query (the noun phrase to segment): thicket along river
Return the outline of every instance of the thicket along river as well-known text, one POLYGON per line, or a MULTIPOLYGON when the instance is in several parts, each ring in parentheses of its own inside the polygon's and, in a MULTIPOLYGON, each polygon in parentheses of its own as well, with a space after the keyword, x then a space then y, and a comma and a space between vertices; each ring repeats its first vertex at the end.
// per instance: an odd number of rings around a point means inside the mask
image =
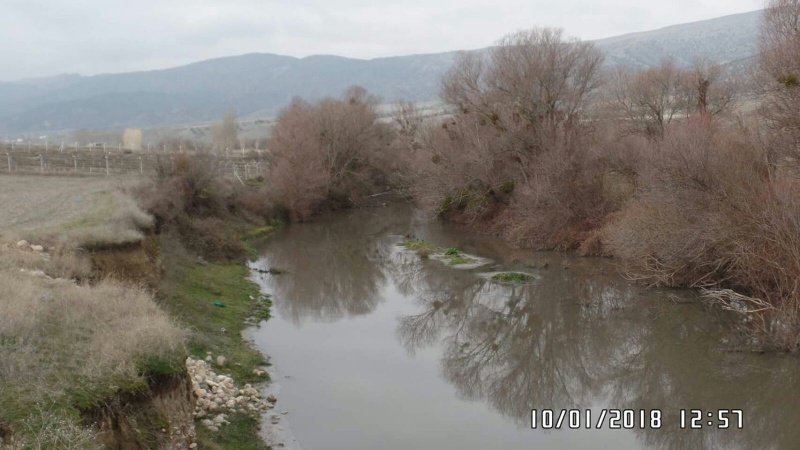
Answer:
POLYGON ((273 295, 273 318, 248 336, 271 358, 274 380, 281 390, 276 410, 282 427, 291 430, 285 447, 305 450, 356 449, 475 449, 800 448, 800 398, 800 364, 794 355, 740 352, 724 316, 704 308, 690 291, 644 288, 621 277, 613 259, 582 258, 566 253, 514 250, 500 241, 430 220, 406 204, 341 212, 307 224, 294 224, 269 239, 255 267, 286 270, 285 274, 255 276, 265 292, 273 295), (395 245, 409 235, 494 260, 490 265, 470 270, 456 269, 431 258, 426 259, 395 245), (516 285, 493 282, 481 274, 501 270, 517 270, 537 275, 534 282, 516 285), (554 428, 562 410, 579 410, 581 414, 566 412, 559 430, 554 428), (538 410, 537 429, 531 429, 532 409, 538 410), (554 410, 552 424, 544 423, 547 410, 554 410), (742 410, 740 431, 738 414, 720 410, 742 410), (587 426, 586 409, 593 422, 587 426))

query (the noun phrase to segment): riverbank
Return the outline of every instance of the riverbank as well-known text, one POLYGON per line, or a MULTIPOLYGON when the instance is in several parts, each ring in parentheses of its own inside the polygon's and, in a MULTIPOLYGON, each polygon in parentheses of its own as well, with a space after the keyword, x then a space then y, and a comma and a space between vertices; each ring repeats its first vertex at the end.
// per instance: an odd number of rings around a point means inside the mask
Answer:
POLYGON ((236 449, 267 449, 267 445, 259 438, 260 414, 271 405, 253 387, 268 382, 265 357, 242 340, 241 331, 250 324, 269 318, 270 298, 259 294, 245 262, 250 240, 268 236, 272 228, 260 222, 231 215, 223 219, 205 218, 188 224, 200 231, 186 234, 187 229, 164 221, 131 195, 134 190, 148 188, 135 182, 9 176, 0 178, 4 194, 0 196, 0 209, 14 213, 0 217, 0 402, 0 449, 46 448, 83 450, 105 448, 236 449))
MULTIPOLYGON (((250 278, 250 270, 244 262, 207 262, 186 251, 175 237, 161 236, 162 248, 161 260, 164 271, 163 281, 159 285, 160 301, 164 308, 189 330, 188 351, 190 358, 207 361, 217 373, 229 375, 237 386, 243 387, 248 384, 259 385, 270 381, 265 369, 268 363, 264 355, 252 347, 242 336, 242 331, 251 324, 269 318, 270 298, 261 294, 258 287, 250 278)), ((215 430, 203 425, 202 420, 207 420, 204 415, 197 419, 197 442, 200 449, 261 450, 268 448, 259 436, 260 420, 259 414, 237 411, 225 415, 228 423, 215 430)), ((220 411, 233 409, 221 405, 220 411)))

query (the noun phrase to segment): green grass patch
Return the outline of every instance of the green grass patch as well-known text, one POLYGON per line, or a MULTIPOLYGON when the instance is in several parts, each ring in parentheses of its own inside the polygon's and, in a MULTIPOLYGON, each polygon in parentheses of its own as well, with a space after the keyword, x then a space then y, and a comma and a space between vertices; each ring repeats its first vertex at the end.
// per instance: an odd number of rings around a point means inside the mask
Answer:
POLYGON ((85 215, 64 223, 61 227, 64 231, 69 231, 81 228, 86 228, 94 226, 98 226, 104 224, 113 213, 117 205, 114 195, 110 192, 101 192, 96 194, 92 198, 92 211, 85 215))
POLYGON ((444 259, 449 266, 454 266, 474 263, 475 260, 463 254, 458 248, 454 247, 444 248, 425 240, 410 239, 398 243, 397 245, 416 252, 420 257, 425 258, 432 256, 438 256, 444 259))
POLYGON ((231 423, 221 427, 219 431, 213 432, 202 426, 196 427, 196 440, 198 444, 198 448, 205 450, 266 450, 269 448, 258 436, 259 419, 257 416, 242 414, 231 414, 227 417, 231 423))
POLYGON ((458 255, 448 259, 448 265, 453 266, 466 264, 470 264, 474 262, 474 260, 470 258, 466 257, 462 255, 458 255))
POLYGON ((530 281, 533 277, 527 274, 522 273, 518 272, 503 272, 494 275, 490 278, 494 281, 497 281, 511 283, 522 283, 530 281))
MULTIPOLYGON (((228 361, 226 368, 213 368, 218 373, 230 374, 238 385, 267 381, 268 377, 260 377, 253 374, 253 370, 268 364, 263 355, 242 338, 241 333, 247 327, 269 319, 272 302, 271 297, 260 293, 258 285, 249 279, 250 271, 244 264, 232 263, 212 263, 200 264, 168 237, 163 238, 165 281, 162 290, 164 307, 190 330, 188 349, 191 356, 202 359, 210 352, 213 356, 224 355, 228 361), (214 306, 215 301, 223 303, 225 308, 214 306)), ((202 426, 197 425, 197 441, 201 449, 223 449, 227 450, 250 449, 262 450, 267 448, 258 435, 260 420, 257 415, 235 414, 229 416, 230 424, 224 426, 217 432, 211 432, 202 426)))
MULTIPOLYGON (((262 354, 248 345, 241 336, 241 332, 256 319, 268 319, 272 300, 261 294, 257 285, 249 279, 249 270, 244 264, 230 263, 211 263, 201 264, 182 251, 165 248, 164 254, 165 280, 163 306, 190 330, 189 348, 191 356, 204 359, 208 351, 215 356, 223 355, 229 360, 228 367, 221 372, 228 372, 239 383, 251 383, 265 380, 252 374, 253 370, 267 363, 262 354), (225 303, 225 308, 215 307, 214 302, 225 303)), ((164 241, 164 247, 173 246, 164 241)))
POLYGON ((276 229, 272 226, 266 226, 262 227, 258 227, 247 229, 243 234, 243 239, 258 239, 266 237, 272 233, 276 229))
POLYGON ((440 248, 434 244, 425 240, 409 239, 396 244, 402 247, 406 248, 410 250, 417 251, 425 249, 433 253, 440 251, 440 248))
POLYGON ((182 354, 174 358, 166 358, 154 355, 142 359, 137 362, 137 367, 141 373, 147 376, 178 376, 185 371, 185 359, 182 354))

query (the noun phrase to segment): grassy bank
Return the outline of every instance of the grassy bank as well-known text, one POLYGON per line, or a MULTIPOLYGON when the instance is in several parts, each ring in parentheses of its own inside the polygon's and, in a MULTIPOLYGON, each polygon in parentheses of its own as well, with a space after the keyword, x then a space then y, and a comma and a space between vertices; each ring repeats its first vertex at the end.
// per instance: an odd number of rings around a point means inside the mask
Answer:
MULTIPOLYGON (((200 449, 267 449, 258 436, 260 417, 254 413, 228 413, 228 424, 213 432, 202 426, 192 427, 194 406, 185 361, 188 356, 203 359, 212 354, 210 364, 217 373, 231 375, 237 385, 269 381, 263 371, 264 357, 241 338, 241 331, 253 321, 269 318, 270 298, 260 295, 257 284, 251 282, 244 257, 248 252, 248 240, 267 236, 273 229, 242 210, 233 215, 225 197, 219 198, 219 208, 198 206, 214 188, 207 186, 194 191, 154 188, 143 197, 154 198, 153 192, 173 192, 177 197, 159 197, 162 203, 140 205, 130 196, 131 184, 107 180, 18 177, 0 177, 0 206, 11 214, 0 214, 0 403, 0 449, 10 443, 39 449, 160 448, 195 441, 200 449), (165 211, 186 213, 173 216, 158 215, 165 211)), ((190 176, 171 181, 181 185, 190 176)))
MULTIPOLYGON (((130 185, 130 180, 84 179, 50 177, 2 176, 0 180, 0 265, 0 435, 0 445, 17 445, 34 449, 93 449, 108 444, 108 439, 122 438, 111 431, 112 424, 135 427, 142 442, 164 443, 160 422, 167 421, 172 411, 144 406, 150 421, 139 421, 135 414, 109 420, 107 429, 86 418, 118 412, 134 403, 144 405, 156 395, 152 389, 159 384, 184 380, 185 332, 157 305, 151 292, 136 283, 125 282, 94 264, 93 257, 102 255, 110 263, 132 253, 147 259, 142 241, 153 219, 120 189, 130 185), (107 249, 125 247, 115 255, 107 249)), ((191 436, 182 429, 184 440, 191 436)))
MULTIPOLYGON (((161 256, 164 269, 164 278, 159 288, 162 306, 188 330, 188 348, 191 357, 203 359, 210 355, 218 373, 230 374, 238 384, 264 382, 269 380, 266 374, 260 375, 260 368, 267 364, 263 355, 242 338, 242 331, 253 322, 269 318, 270 299, 260 294, 258 286, 249 279, 249 268, 242 262, 207 262, 200 260, 182 248, 177 238, 168 234, 161 237, 161 256), (223 356, 226 361, 222 368, 217 365, 217 356, 223 356)), ((258 437, 259 417, 240 414, 231 416, 230 423, 217 432, 211 432, 201 426, 197 426, 197 443, 201 449, 229 449, 233 450, 266 449, 266 445, 258 437)))

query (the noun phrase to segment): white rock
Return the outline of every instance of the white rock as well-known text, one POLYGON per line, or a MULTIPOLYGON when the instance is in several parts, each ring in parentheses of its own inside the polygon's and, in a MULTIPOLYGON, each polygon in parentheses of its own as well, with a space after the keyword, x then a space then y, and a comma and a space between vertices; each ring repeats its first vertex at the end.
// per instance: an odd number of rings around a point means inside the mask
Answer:
POLYGON ((31 245, 25 240, 21 240, 16 243, 16 247, 19 249, 26 249, 31 245))
POLYGON ((39 253, 44 251, 44 247, 40 245, 31 245, 30 248, 32 250, 35 252, 39 252, 39 253))
POLYGON ((221 355, 218 355, 216 359, 216 362, 218 366, 223 367, 227 364, 227 358, 221 355))

